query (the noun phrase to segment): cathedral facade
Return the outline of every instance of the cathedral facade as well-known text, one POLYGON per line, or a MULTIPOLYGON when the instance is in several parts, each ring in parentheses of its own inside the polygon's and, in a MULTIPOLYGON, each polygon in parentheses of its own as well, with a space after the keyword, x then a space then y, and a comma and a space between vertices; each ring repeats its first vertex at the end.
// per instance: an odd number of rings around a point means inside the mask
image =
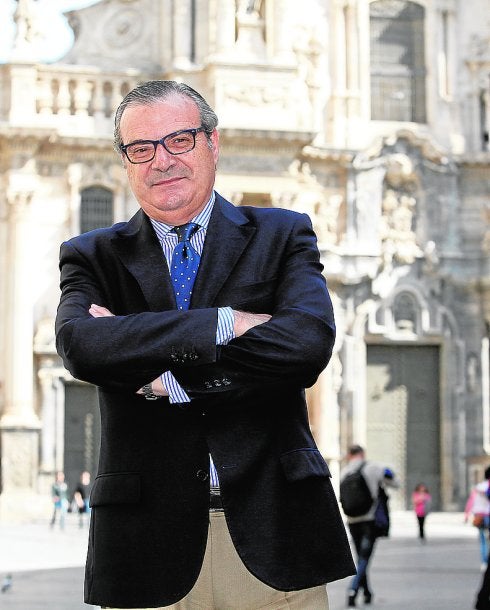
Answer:
POLYGON ((487 0, 256 0, 102 0, 65 15, 74 33, 74 43, 65 56, 53 63, 38 62, 35 39, 43 35, 36 0, 18 0, 14 16, 16 32, 10 59, 0 66, 0 515, 32 513, 35 498, 46 497, 55 472, 62 469, 73 486, 82 470, 95 471, 99 430, 96 389, 69 376, 54 349, 54 321, 59 295, 58 253, 60 243, 75 234, 129 218, 137 208, 112 142, 113 114, 122 96, 139 82, 152 79, 182 80, 201 92, 218 113, 221 149, 216 190, 237 205, 285 207, 309 214, 313 222, 336 315, 337 339, 332 361, 308 395, 312 427, 319 446, 336 477, 347 446, 354 442, 367 446, 368 457, 390 463, 404 483, 392 500, 394 508, 407 509, 412 488, 421 480, 431 489, 435 510, 460 510, 470 488, 490 462, 490 25, 487 0))

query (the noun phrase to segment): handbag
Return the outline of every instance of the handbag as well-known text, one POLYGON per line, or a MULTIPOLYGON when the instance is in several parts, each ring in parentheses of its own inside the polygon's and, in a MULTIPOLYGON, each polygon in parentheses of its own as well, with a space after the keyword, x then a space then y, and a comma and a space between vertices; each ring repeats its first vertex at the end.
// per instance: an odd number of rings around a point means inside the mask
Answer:
POLYGON ((472 525, 478 528, 479 528, 483 527, 484 523, 484 515, 482 514, 475 514, 474 513, 472 525))
POLYGON ((388 537, 390 528, 390 519, 388 503, 389 498, 383 487, 379 486, 377 506, 375 510, 374 523, 374 528, 376 537, 388 537))

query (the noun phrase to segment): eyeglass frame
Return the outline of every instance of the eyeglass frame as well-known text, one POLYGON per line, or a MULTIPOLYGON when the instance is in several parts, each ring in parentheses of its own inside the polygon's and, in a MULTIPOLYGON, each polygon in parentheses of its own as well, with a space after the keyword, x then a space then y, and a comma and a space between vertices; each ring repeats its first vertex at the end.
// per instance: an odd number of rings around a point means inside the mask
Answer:
POLYGON ((150 162, 155 158, 157 147, 160 143, 168 153, 174 156, 185 154, 191 151, 195 148, 196 140, 196 135, 200 132, 208 133, 206 129, 202 125, 199 127, 179 130, 166 135, 158 140, 136 140, 127 144, 121 144, 119 147, 120 151, 124 153, 129 162, 133 164, 141 164, 150 162), (168 149, 165 143, 166 139, 180 135, 183 133, 191 133, 193 137, 193 143, 192 147, 185 151, 179 152, 173 152, 168 149), (132 161, 128 155, 127 148, 135 144, 152 144, 154 148, 154 152, 152 157, 144 161, 132 161))

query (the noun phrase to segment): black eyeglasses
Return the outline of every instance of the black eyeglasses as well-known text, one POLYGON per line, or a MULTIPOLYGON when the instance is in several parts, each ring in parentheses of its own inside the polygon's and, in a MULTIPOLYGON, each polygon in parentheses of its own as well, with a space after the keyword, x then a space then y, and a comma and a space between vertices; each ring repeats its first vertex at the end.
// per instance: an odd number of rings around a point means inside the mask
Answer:
POLYGON ((167 152, 173 155, 179 155, 189 152, 194 149, 196 134, 205 131, 204 127, 180 130, 169 134, 158 140, 138 140, 125 145, 121 145, 120 149, 126 156, 131 163, 138 164, 151 161, 155 157, 157 145, 161 144, 167 152))

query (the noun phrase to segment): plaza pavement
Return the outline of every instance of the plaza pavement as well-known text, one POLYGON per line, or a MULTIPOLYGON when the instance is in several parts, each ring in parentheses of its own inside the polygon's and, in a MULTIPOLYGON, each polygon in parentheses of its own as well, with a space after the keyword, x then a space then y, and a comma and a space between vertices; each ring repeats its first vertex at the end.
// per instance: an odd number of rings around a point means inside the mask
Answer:
MULTIPOLYGON (((481 578, 477 533, 471 525, 464 524, 462 513, 432 513, 427 519, 427 543, 422 545, 418 540, 415 516, 410 512, 393 512, 391 538, 378 541, 371 571, 371 578, 374 595, 372 610, 471 610, 481 578)), ((0 524, 0 586, 7 574, 12 574, 12 587, 4 593, 0 593, 0 610, 95 610, 99 608, 83 604, 83 566, 85 558, 88 529, 79 529, 76 515, 68 515, 65 530, 50 529, 48 520, 21 524, 0 524)), ((329 584, 330 610, 344 610, 345 596, 349 578, 329 584)))

